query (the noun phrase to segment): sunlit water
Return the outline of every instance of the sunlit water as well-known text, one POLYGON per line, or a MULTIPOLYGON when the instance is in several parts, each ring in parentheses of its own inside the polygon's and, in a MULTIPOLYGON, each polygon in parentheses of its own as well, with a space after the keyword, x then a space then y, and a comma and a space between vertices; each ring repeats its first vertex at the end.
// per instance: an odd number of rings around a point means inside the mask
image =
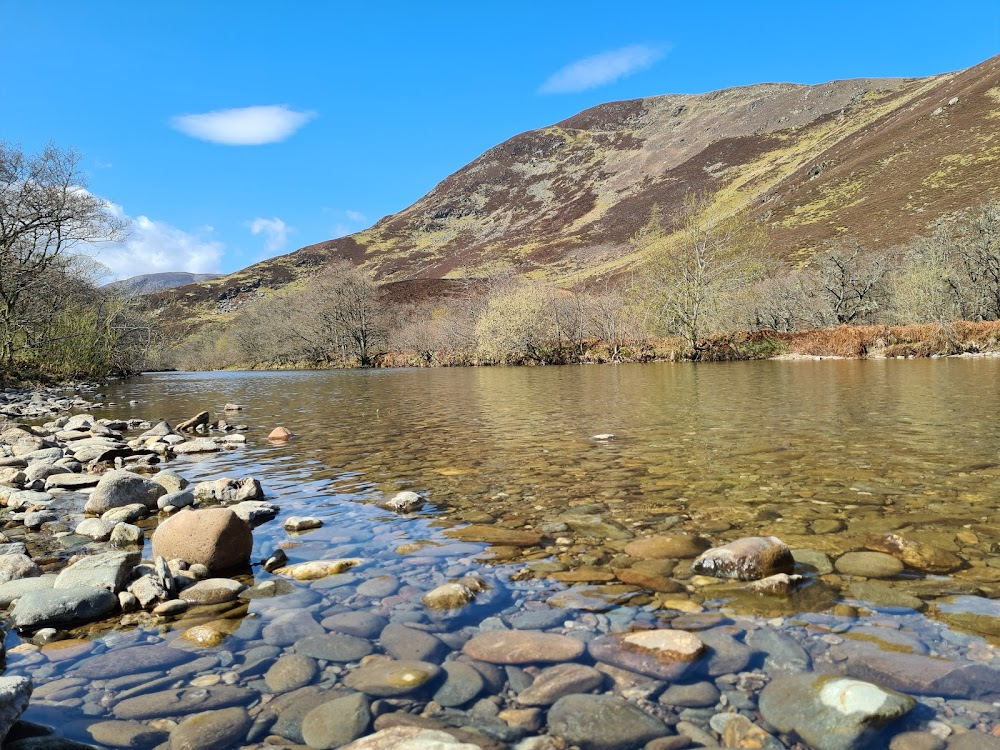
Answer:
MULTIPOLYGON (((1000 539, 1000 362, 992 358, 901 361, 784 361, 721 364, 311 372, 151 374, 103 391, 111 405, 97 416, 163 418, 173 424, 202 410, 249 426, 247 445, 213 455, 176 458, 169 465, 193 482, 225 476, 255 476, 282 514, 255 529, 254 561, 261 561, 282 544, 293 561, 352 556, 367 560, 358 570, 286 597, 253 599, 249 618, 219 648, 191 651, 191 660, 218 655, 216 662, 176 683, 230 671, 245 651, 263 643, 260 629, 290 607, 308 610, 317 622, 337 612, 368 610, 442 634, 467 634, 486 618, 563 605, 568 626, 593 633, 674 617, 681 613, 715 612, 747 627, 760 620, 815 636, 845 631, 831 609, 845 603, 858 607, 864 622, 906 632, 945 658, 995 660, 987 634, 957 632, 935 616, 934 599, 950 594, 1000 595, 998 543, 1000 539), (746 535, 776 535, 792 547, 837 555, 860 548, 872 532, 892 531, 960 553, 978 575, 923 576, 911 571, 884 583, 894 591, 917 595, 929 608, 924 612, 863 601, 849 590, 853 579, 830 572, 792 599, 747 596, 733 586, 709 587, 680 562, 673 574, 686 589, 667 597, 628 587, 601 587, 600 577, 574 586, 555 580, 570 570, 611 571, 628 539, 666 531, 704 534, 715 545, 746 535), (495 589, 460 616, 445 618, 423 612, 419 594, 458 575, 481 573, 495 589), (470 521, 541 532, 542 544, 525 550, 457 541, 443 533, 470 521), (422 512, 406 518, 378 509, 373 502, 399 490, 415 490, 430 501, 422 512), (358 583, 385 574, 399 578, 400 591, 380 598, 357 594, 358 583), (282 520, 292 515, 318 515, 324 528, 300 535, 283 531, 282 520), (269 443, 264 436, 279 424, 296 435, 286 444, 269 443), (227 401, 245 405, 238 415, 221 412, 227 401), (611 441, 592 439, 598 433, 614 433, 611 441)), ((113 705, 78 689, 66 703, 35 701, 26 718, 57 725, 68 735, 88 740, 87 724, 113 716, 113 705)), ((108 632, 108 626, 81 629, 74 635, 95 639, 97 651, 174 634, 211 617, 193 611, 186 619, 108 632)), ((43 654, 11 654, 7 674, 31 674, 39 686, 68 674, 79 657, 52 662, 43 654)), ((347 667, 333 664, 316 682, 334 683, 347 667)), ((256 583, 273 577, 254 567, 256 583)), ((818 645, 813 661, 822 662, 825 645, 818 645)), ((260 687, 244 678, 250 696, 260 687)))

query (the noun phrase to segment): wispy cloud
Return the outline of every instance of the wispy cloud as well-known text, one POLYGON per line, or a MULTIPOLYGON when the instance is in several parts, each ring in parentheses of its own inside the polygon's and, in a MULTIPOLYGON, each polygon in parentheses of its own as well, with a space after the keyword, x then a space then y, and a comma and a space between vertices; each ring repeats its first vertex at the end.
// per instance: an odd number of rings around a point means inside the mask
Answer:
POLYGON ((344 212, 347 218, 354 222, 361 223, 367 222, 367 218, 366 215, 358 211, 349 209, 344 212))
POLYGON ((271 252, 278 252, 284 249, 286 245, 288 234, 296 230, 277 217, 269 219, 258 217, 246 223, 253 235, 265 235, 265 248, 271 252))
POLYGON ((609 84, 650 67, 662 58, 668 50, 664 47, 656 47, 648 45, 632 45, 602 53, 576 61, 562 68, 547 79, 538 90, 541 94, 576 93, 609 84))
POLYGON ((212 238, 212 227, 201 227, 190 233, 165 222, 153 220, 144 215, 129 217, 120 205, 108 203, 108 210, 119 218, 130 222, 128 238, 124 242, 104 243, 90 247, 84 250, 108 268, 112 279, 123 279, 142 274, 184 271, 195 273, 214 273, 219 272, 224 251, 224 243, 212 238))
POLYGON ((313 112, 292 110, 288 105, 281 104, 220 110, 199 114, 186 114, 172 117, 170 123, 173 128, 185 134, 198 139, 226 145, 260 145, 284 141, 317 115, 313 112))

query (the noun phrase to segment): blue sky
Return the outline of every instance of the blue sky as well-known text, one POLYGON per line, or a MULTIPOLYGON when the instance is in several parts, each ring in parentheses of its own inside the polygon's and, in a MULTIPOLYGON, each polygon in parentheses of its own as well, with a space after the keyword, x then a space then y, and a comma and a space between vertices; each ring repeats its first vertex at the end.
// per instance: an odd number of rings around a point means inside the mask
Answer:
POLYGON ((1000 2, 799 2, 719 3, 546 1, 468 2, 106 2, 0 0, 0 71, 0 138, 34 151, 48 140, 83 151, 91 189, 135 221, 129 242, 101 253, 116 276, 164 270, 233 271, 263 258, 358 230, 412 203, 446 176, 507 137, 552 123, 601 102, 671 93, 693 93, 765 81, 815 82, 865 76, 921 76, 965 68, 1000 52, 1000 2))

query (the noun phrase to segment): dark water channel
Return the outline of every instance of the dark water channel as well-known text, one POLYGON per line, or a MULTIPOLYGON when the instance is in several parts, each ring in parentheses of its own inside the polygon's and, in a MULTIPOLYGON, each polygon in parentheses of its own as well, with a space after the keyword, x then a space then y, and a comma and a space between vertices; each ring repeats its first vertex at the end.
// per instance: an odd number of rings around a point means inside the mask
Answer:
MULTIPOLYGON (((759 688, 783 672, 831 672, 866 679, 917 697, 919 705, 882 737, 909 730, 948 741, 970 730, 987 742, 1000 723, 1000 366, 997 358, 902 361, 776 361, 755 363, 390 371, 153 374, 104 390, 109 405, 94 416, 180 420, 207 409, 218 419, 227 401, 246 406, 232 421, 248 424, 247 445, 213 454, 175 458, 169 466, 193 482, 228 476, 255 476, 282 513, 254 529, 255 562, 283 546, 293 562, 354 556, 364 562, 346 573, 312 582, 281 582, 280 595, 125 627, 113 622, 76 631, 68 648, 19 650, 17 635, 8 636, 8 674, 32 675, 37 693, 25 718, 59 727, 67 736, 94 743, 94 723, 138 721, 155 730, 134 747, 158 744, 179 719, 200 711, 242 704, 255 722, 241 744, 301 743, 301 716, 275 725, 274 718, 314 708, 320 691, 342 691, 359 658, 317 659, 304 687, 276 690, 262 676, 303 637, 339 629, 371 642, 370 651, 450 664, 473 634, 512 627, 551 631, 584 641, 654 625, 701 634, 715 656, 677 682, 700 686, 702 700, 663 701, 664 683, 607 670, 598 691, 623 695, 674 732, 716 737, 714 715, 738 711, 760 725, 759 688), (700 535, 714 546, 750 535, 776 535, 794 550, 804 582, 788 595, 764 595, 691 573, 689 556, 646 568, 658 583, 648 587, 617 573, 637 563, 625 550, 631 541, 652 536, 700 535), (183 660, 141 672, 142 681, 73 679, 74 665, 98 652, 174 640, 189 627, 208 623, 224 636, 216 646, 183 648, 183 660), (863 575, 834 567, 842 554, 868 549, 870 537, 887 532, 959 556, 961 568, 944 573, 912 565, 863 575), (479 575, 491 588, 457 614, 426 610, 420 599, 426 591, 464 575, 479 575), (537 545, 488 544, 489 533, 448 533, 466 524, 540 534, 537 545), (407 517, 378 509, 376 500, 409 489, 429 500, 423 510, 407 517), (188 699, 184 712, 135 699, 181 688, 205 694, 188 699), (423 651, 380 632, 390 621, 437 640, 423 651), (324 527, 299 534, 284 531, 283 519, 295 515, 319 516, 324 527), (269 443, 264 436, 279 424, 296 435, 286 444, 269 443)), ((519 716, 506 713, 543 664, 482 667, 486 674, 447 673, 453 692, 373 699, 373 713, 418 713, 506 746, 546 732, 546 705, 519 716)), ((278 579, 255 566, 249 585, 278 579)))

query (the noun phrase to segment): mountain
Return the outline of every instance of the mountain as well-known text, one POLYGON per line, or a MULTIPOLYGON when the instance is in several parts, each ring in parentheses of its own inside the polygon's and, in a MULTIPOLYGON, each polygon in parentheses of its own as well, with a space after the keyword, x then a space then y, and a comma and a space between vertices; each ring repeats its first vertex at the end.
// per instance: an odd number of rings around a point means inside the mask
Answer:
POLYGON ((712 216, 737 215, 764 225, 773 248, 790 263, 805 262, 826 239, 854 235, 871 247, 889 246, 925 231, 941 215, 977 204, 1000 191, 1000 62, 1000 55, 963 71, 913 79, 861 79, 810 85, 780 83, 760 84, 695 95, 669 95, 598 105, 557 124, 514 136, 446 178, 416 203, 354 235, 311 245, 216 280, 167 293, 163 298, 204 316, 232 311, 240 302, 288 283, 339 257, 365 266, 403 297, 454 278, 483 275, 500 262, 513 263, 522 272, 570 285, 621 272, 644 261, 628 242, 657 204, 668 219, 690 191, 713 194, 712 216))
POLYGON ((109 283, 105 286, 116 288, 128 293, 148 294, 204 281, 210 281, 222 278, 222 274, 196 274, 185 272, 164 272, 162 273, 144 274, 109 283))

